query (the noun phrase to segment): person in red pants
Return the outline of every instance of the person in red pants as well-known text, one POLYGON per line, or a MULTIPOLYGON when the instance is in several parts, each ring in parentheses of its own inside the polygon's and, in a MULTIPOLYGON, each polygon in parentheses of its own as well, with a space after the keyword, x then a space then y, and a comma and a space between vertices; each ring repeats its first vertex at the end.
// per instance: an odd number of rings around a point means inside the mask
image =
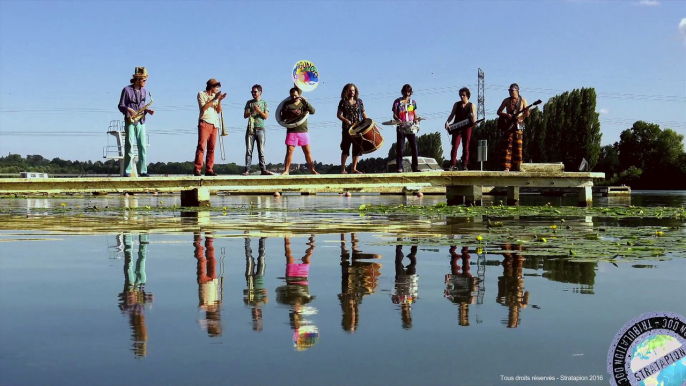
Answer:
POLYGON ((222 86, 220 82, 213 78, 207 81, 206 90, 198 93, 197 99, 200 111, 198 125, 198 143, 196 149, 194 165, 194 176, 200 176, 203 163, 203 158, 206 152, 205 173, 206 176, 216 176, 217 174, 213 171, 214 163, 214 150, 217 138, 217 133, 219 125, 218 113, 222 113, 222 108, 221 101, 226 97, 226 93, 222 94, 220 90, 222 86))
POLYGON ((469 156, 469 145, 476 114, 476 107, 469 100, 471 94, 468 88, 464 87, 459 90, 460 101, 455 103, 445 125, 447 131, 451 121, 454 117, 454 123, 469 119, 472 124, 454 130, 451 134, 451 155, 450 170, 457 170, 457 152, 461 141, 463 149, 462 156, 462 170, 468 170, 469 156))

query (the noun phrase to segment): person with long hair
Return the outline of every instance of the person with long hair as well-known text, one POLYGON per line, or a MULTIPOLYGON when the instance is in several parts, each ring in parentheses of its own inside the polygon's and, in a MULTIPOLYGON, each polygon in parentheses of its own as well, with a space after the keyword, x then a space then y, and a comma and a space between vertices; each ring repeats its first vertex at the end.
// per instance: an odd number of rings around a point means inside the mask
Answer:
POLYGON ((341 92, 341 99, 338 106, 337 115, 338 119, 342 121, 342 140, 340 145, 341 151, 341 174, 347 174, 346 167, 346 163, 347 159, 350 154, 350 148, 352 144, 352 155, 353 159, 351 167, 351 173, 356 173, 361 174, 362 172, 357 169, 359 158, 362 153, 362 149, 357 143, 353 142, 349 130, 353 125, 367 118, 362 99, 359 96, 359 90, 356 85, 352 83, 348 83, 343 88, 341 92))

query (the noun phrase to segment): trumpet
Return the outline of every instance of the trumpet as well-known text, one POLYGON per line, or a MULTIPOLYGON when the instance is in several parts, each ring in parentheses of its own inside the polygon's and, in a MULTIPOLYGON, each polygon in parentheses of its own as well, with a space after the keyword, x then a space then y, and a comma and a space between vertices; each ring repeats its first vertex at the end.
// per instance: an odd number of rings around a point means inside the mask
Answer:
POLYGON ((223 110, 220 114, 220 119, 221 131, 219 139, 220 149, 221 158, 222 160, 226 160, 224 144, 223 138, 224 136, 228 136, 228 134, 225 129, 223 114, 223 110))
POLYGON ((135 114, 131 116, 126 118, 125 120, 127 124, 132 124, 137 122, 145 116, 145 112, 148 107, 153 103, 153 99, 151 93, 147 93, 150 97, 150 102, 145 105, 141 109, 137 110, 135 114))

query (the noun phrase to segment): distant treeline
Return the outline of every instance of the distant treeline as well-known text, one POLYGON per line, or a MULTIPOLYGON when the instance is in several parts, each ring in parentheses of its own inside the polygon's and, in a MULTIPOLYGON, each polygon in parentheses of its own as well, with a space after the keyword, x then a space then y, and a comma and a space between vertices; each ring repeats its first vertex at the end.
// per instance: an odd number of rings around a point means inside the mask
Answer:
MULTIPOLYGON (((684 137, 669 128, 662 130, 658 125, 639 121, 621 133, 619 141, 602 147, 599 116, 596 112, 596 94, 594 88, 582 88, 550 98, 541 110, 532 110, 530 115, 525 121, 523 152, 524 162, 549 163, 563 162, 567 171, 578 171, 583 159, 587 161, 589 170, 606 173, 606 180, 600 184, 612 185, 625 184, 635 189, 686 189, 686 154, 683 143, 684 137)), ((17 154, 11 154, 6 157, 0 157, 0 173, 41 172, 52 174, 119 174, 119 161, 72 161, 56 158, 49 160, 39 155, 29 155, 25 158, 17 154)), ((473 130, 470 146, 470 170, 478 170, 477 151, 479 140, 488 140, 488 161, 484 162, 484 170, 501 170, 501 158, 503 138, 497 127, 497 119, 490 119, 473 130)), ((446 159, 441 143, 441 136, 448 134, 436 132, 417 136, 419 156, 432 158, 445 166, 446 159)), ((372 158, 374 153, 362 157, 357 168, 368 173, 386 172, 388 160, 395 160, 396 150, 393 142, 387 156, 372 158)), ((148 172, 152 174, 193 174, 193 161, 183 162, 160 162, 148 164, 148 172)), ((228 164, 215 164, 215 172, 225 175, 238 174, 244 172, 244 165, 228 164)), ((315 162, 316 169, 322 174, 335 174, 340 172, 340 165, 315 162)), ((305 164, 293 165, 295 169, 292 173, 308 173, 305 164)), ((283 164, 268 163, 267 168, 273 171, 283 170, 283 164)), ((411 155, 407 142, 404 149, 404 155, 411 155)), ((252 171, 260 170, 257 165, 252 165, 252 171)), ((394 132, 386 140, 395 139, 394 132)))

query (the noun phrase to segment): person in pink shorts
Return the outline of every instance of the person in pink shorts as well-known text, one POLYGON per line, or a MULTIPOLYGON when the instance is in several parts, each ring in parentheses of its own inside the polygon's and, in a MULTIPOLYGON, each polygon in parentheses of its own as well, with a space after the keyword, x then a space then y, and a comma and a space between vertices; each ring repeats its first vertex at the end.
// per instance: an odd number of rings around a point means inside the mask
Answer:
MULTIPOLYGON (((315 169, 311 153, 310 148, 307 124, 307 120, 305 120, 299 125, 292 128, 287 128, 287 134, 285 142, 287 148, 287 152, 285 158, 283 175, 288 175, 290 171, 290 166, 292 162, 294 149, 298 146, 302 147, 306 161, 312 174, 318 174, 315 169)), ((309 112, 310 115, 315 113, 315 109, 307 102, 306 98, 302 97, 298 88, 294 87, 290 89, 290 96, 291 100, 289 104, 285 104, 279 113, 283 119, 293 120, 309 112)))

